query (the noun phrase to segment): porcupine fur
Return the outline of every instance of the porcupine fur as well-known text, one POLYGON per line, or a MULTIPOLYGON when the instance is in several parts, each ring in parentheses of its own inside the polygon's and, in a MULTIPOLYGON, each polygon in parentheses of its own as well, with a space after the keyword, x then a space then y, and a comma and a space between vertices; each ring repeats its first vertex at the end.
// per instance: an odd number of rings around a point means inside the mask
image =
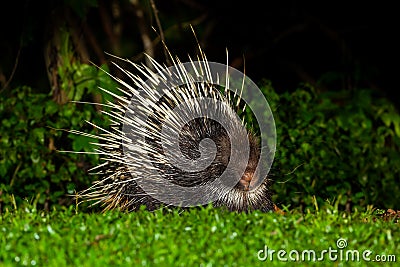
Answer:
MULTIPOLYGON (((149 210, 155 210, 166 204, 152 196, 152 190, 162 190, 164 188, 156 187, 145 190, 139 184, 138 179, 148 179, 148 183, 157 182, 160 177, 173 184, 187 188, 206 185, 218 179, 227 168, 232 153, 243 153, 239 151, 232 151, 230 139, 225 128, 215 120, 205 117, 196 118, 185 124, 179 131, 179 149, 186 159, 194 160, 207 155, 201 152, 201 141, 205 138, 212 139, 217 150, 212 163, 205 168, 195 172, 187 172, 176 166, 167 159, 161 141, 167 142, 170 137, 161 132, 163 125, 168 124, 174 127, 174 120, 168 118, 170 110, 181 104, 190 109, 198 105, 196 97, 206 97, 225 102, 227 107, 214 111, 231 120, 233 132, 246 131, 249 153, 248 162, 240 162, 237 169, 228 170, 228 176, 238 182, 234 187, 224 190, 210 188, 210 193, 217 197, 210 201, 216 207, 222 206, 232 211, 242 211, 247 212, 253 210, 269 211, 275 208, 271 200, 270 179, 258 176, 255 171, 260 158, 260 149, 259 138, 245 129, 244 122, 236 119, 239 108, 240 94, 232 95, 229 91, 219 88, 211 82, 205 54, 200 50, 201 64, 196 67, 197 75, 204 76, 201 82, 191 80, 191 76, 180 65, 179 59, 171 57, 176 68, 180 70, 182 77, 176 77, 183 85, 176 85, 165 82, 165 77, 176 75, 164 70, 167 69, 149 57, 155 71, 145 66, 129 62, 138 71, 139 75, 131 73, 115 64, 126 76, 122 78, 112 76, 121 86, 120 90, 124 95, 116 95, 105 89, 101 89, 115 97, 116 101, 107 104, 112 110, 102 112, 114 122, 109 129, 103 129, 95 125, 103 133, 97 136, 78 132, 77 133, 100 139, 95 152, 102 156, 103 162, 92 170, 101 177, 91 187, 79 193, 77 197, 87 200, 92 200, 102 205, 104 210, 117 209, 134 212, 144 205, 149 210), (142 109, 151 114, 144 120, 137 119, 136 115, 142 109), (249 189, 250 181, 264 179, 257 188, 249 189), (144 137, 141 143, 130 137, 130 133, 144 137), (164 87, 162 97, 153 87, 164 87), (127 147, 134 151, 132 155, 123 148, 127 147), (154 179, 152 174, 154 170, 160 175, 154 179), (240 171, 240 165, 245 167, 244 173, 240 171)), ((173 200, 174 193, 167 196, 173 200)))

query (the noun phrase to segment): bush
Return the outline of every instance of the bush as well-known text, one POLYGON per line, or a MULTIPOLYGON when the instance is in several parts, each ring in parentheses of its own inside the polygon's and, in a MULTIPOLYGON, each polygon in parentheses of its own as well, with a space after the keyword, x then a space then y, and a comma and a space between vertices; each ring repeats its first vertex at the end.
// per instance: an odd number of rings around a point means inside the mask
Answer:
MULTIPOLYGON (((95 134, 96 130, 84 121, 90 121, 104 127, 107 122, 100 115, 94 105, 84 104, 77 104, 70 101, 62 105, 56 104, 48 94, 34 93, 30 87, 22 86, 0 95, 0 133, 0 177, 2 177, 0 185, 0 209, 2 201, 5 205, 11 204, 14 200, 11 195, 15 196, 15 201, 20 202, 25 199, 47 209, 52 205, 65 205, 72 202, 72 198, 67 194, 73 194, 77 188, 81 189, 89 186, 92 179, 88 177, 87 170, 93 166, 98 160, 97 155, 87 155, 59 152, 63 151, 94 151, 90 143, 93 139, 83 136, 69 133, 68 130, 73 129, 95 134)), ((69 83, 71 95, 69 99, 77 101, 88 100, 92 92, 97 91, 99 85, 110 87, 115 87, 114 83, 108 75, 94 66, 75 64, 69 73, 73 73, 72 79, 69 83)), ((111 98, 104 95, 103 100, 111 98)))
MULTIPOLYGON (((270 104, 273 111, 277 130, 277 151, 270 178, 274 180, 275 202, 285 206, 306 208, 313 205, 312 199, 314 196, 319 203, 329 200, 340 204, 340 208, 349 210, 354 207, 364 207, 369 204, 383 208, 398 208, 398 200, 400 167, 398 163, 400 158, 400 117, 393 105, 387 99, 377 97, 372 90, 362 90, 350 92, 320 93, 306 86, 291 93, 276 94, 269 83, 265 83, 262 89, 270 104)), ((73 103, 58 105, 46 94, 35 93, 28 87, 20 87, 7 94, 0 95, 0 174, 2 178, 0 186, 0 203, 8 205, 13 201, 9 196, 14 195, 17 202, 25 199, 47 209, 52 205, 69 205, 73 200, 66 195, 87 187, 94 178, 87 175, 87 170, 98 162, 98 157, 71 153, 61 153, 56 150, 79 151, 93 151, 92 139, 63 131, 58 129, 77 129, 90 133, 97 133, 85 120, 93 122, 101 126, 106 123, 92 105, 81 105, 73 103)), ((115 86, 102 71, 97 72, 82 65, 82 71, 74 72, 89 77, 84 79, 87 85, 79 83, 74 92, 82 101, 98 88, 99 80, 105 88, 111 89, 115 86)))
POLYGON ((393 104, 385 98, 378 97, 372 90, 345 91, 330 93, 318 93, 310 87, 301 88, 291 93, 276 94, 268 83, 262 89, 272 107, 277 129, 277 152, 271 173, 271 177, 275 182, 273 187, 276 192, 275 201, 284 205, 307 207, 312 206, 312 196, 316 196, 317 201, 321 203, 326 200, 337 201, 343 209, 349 210, 353 207, 365 206, 369 204, 380 207, 393 208, 398 208, 398 193, 400 189, 400 130, 400 117, 393 104))

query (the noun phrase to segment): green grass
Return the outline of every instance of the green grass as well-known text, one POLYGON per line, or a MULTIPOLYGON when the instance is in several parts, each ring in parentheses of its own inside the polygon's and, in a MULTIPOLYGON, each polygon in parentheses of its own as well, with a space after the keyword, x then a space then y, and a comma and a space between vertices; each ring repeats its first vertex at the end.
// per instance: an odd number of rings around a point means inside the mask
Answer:
MULTIPOLYGON (((228 212, 224 210, 211 208, 194 208, 187 211, 169 211, 163 210, 154 212, 142 211, 128 214, 115 211, 102 214, 75 212, 73 208, 48 212, 40 212, 29 208, 7 211, 0 215, 0 266, 11 266, 123 266, 259 266, 282 265, 275 252, 273 260, 260 261, 256 254, 266 246, 277 251, 282 249, 288 252, 292 250, 315 250, 318 256, 322 250, 337 249, 336 243, 339 238, 343 238, 348 242, 344 250, 357 250, 361 253, 368 249, 372 251, 371 260, 377 255, 396 255, 397 264, 400 260, 399 225, 393 221, 373 220, 377 217, 371 210, 349 214, 337 211, 333 206, 327 204, 326 207, 303 213, 296 211, 288 211, 285 215, 255 212, 249 214, 228 212)), ((325 260, 317 263, 328 266, 357 265, 365 266, 380 265, 374 262, 329 261, 329 255, 325 253, 325 260)), ((307 260, 296 265, 310 265, 315 263, 307 260)))

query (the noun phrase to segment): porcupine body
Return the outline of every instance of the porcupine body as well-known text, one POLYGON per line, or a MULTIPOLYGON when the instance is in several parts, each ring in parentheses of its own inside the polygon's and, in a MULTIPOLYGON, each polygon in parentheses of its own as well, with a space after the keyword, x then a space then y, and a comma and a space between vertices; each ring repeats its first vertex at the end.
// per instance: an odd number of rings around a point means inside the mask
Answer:
POLYGON ((200 50, 201 60, 183 65, 178 59, 172 59, 174 63, 171 69, 162 66, 150 57, 154 71, 143 65, 132 64, 139 74, 133 74, 121 68, 126 75, 124 79, 113 77, 121 86, 122 96, 114 95, 117 101, 108 104, 112 110, 104 113, 115 123, 108 129, 100 129, 103 133, 97 137, 100 141, 98 145, 97 153, 102 155, 103 163, 93 169, 101 178, 89 188, 79 193, 78 197, 88 200, 94 200, 103 205, 105 210, 117 208, 133 212, 143 205, 149 210, 154 210, 162 206, 180 206, 184 207, 211 204, 217 207, 223 206, 232 211, 271 210, 275 207, 271 201, 270 180, 266 177, 260 177, 257 165, 264 160, 260 157, 260 140, 247 130, 237 115, 241 100, 239 91, 234 92, 218 86, 220 77, 213 77, 210 66, 203 52, 200 50))

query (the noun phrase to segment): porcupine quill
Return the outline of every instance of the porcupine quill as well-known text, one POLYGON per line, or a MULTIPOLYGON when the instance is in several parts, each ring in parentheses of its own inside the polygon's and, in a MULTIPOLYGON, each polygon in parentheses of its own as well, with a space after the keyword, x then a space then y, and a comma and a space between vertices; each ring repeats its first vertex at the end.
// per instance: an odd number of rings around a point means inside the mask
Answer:
MULTIPOLYGON (((95 153, 102 156, 102 163, 92 169, 100 178, 89 188, 78 193, 78 198, 101 204, 105 210, 118 209, 129 211, 137 211, 143 204, 149 210, 154 210, 164 206, 193 206, 211 203, 216 207, 224 206, 232 211, 249 211, 254 210, 269 211, 274 209, 270 191, 270 179, 258 176, 257 165, 261 160, 259 138, 252 133, 246 130, 243 120, 238 119, 237 111, 245 109, 240 106, 241 98, 241 91, 234 93, 217 85, 220 81, 214 81, 209 62, 199 45, 200 56, 196 62, 190 58, 188 65, 182 64, 178 58, 170 55, 173 65, 173 69, 163 66, 148 56, 154 71, 143 64, 139 65, 127 60, 121 59, 131 64, 138 73, 134 74, 114 63, 126 76, 126 80, 108 74, 120 84, 122 95, 117 95, 104 88, 99 88, 113 96, 116 101, 107 103, 111 110, 102 112, 114 122, 109 129, 104 129, 90 122, 87 122, 103 132, 97 136, 72 130, 71 132, 99 139, 95 153), (238 162, 229 162, 246 151, 248 156, 238 162), (228 122, 225 126, 211 117, 216 116, 228 122), (192 112, 196 114, 210 113, 212 116, 191 117, 192 112), (242 150, 232 146, 233 141, 246 148, 242 150), (179 112, 172 112, 178 108, 179 112), (187 202, 184 198, 191 198, 187 202), (213 102, 223 103, 217 105, 213 102), (201 99, 207 99, 206 103, 201 99)), ((227 69, 225 87, 229 86, 229 74, 227 69)))

